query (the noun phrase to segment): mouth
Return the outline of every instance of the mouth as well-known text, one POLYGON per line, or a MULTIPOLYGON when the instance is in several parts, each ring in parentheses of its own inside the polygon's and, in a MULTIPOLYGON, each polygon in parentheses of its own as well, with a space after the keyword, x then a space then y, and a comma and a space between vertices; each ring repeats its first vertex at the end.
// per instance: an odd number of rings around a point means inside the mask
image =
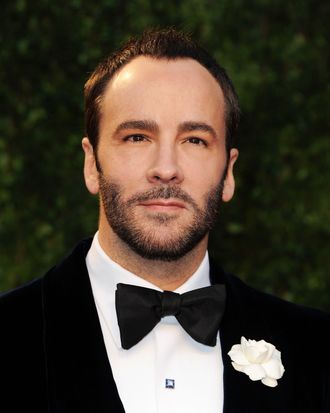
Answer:
POLYGON ((154 199, 150 200, 139 203, 139 205, 144 207, 149 210, 160 212, 165 212, 176 211, 181 210, 186 208, 184 203, 180 201, 176 200, 167 200, 157 199, 154 199))

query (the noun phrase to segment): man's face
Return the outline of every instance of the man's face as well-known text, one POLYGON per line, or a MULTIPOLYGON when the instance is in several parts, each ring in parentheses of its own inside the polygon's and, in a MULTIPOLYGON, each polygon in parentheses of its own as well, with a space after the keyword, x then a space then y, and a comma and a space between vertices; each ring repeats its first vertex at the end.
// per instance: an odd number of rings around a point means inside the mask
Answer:
MULTIPOLYGON (((97 157, 101 170, 93 187, 85 180, 92 193, 100 192, 101 200, 100 232, 108 232, 108 236, 117 236, 139 255, 149 259, 172 260, 180 258, 206 238, 209 230, 213 224, 221 198, 230 200, 233 190, 232 166, 238 154, 233 149, 228 162, 228 171, 226 175, 227 156, 225 142, 224 101, 222 92, 218 84, 205 68, 192 59, 158 60, 146 57, 138 57, 121 69, 108 84, 101 109, 100 133, 97 157)), ((84 151, 88 154, 88 143, 84 151)))

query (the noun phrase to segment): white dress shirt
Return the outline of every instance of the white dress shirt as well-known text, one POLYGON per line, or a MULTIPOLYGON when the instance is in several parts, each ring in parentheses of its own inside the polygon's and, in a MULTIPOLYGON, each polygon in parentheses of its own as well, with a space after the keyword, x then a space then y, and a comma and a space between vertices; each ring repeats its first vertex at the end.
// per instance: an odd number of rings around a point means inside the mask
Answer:
MULTIPOLYGON (((137 344, 128 350, 122 349, 115 305, 115 290, 118 283, 130 284, 160 290, 158 287, 126 270, 112 260, 103 250, 98 241, 98 233, 96 233, 86 259, 87 266, 100 322, 107 353, 117 388, 126 413, 218 413, 223 411, 223 367, 220 342, 218 333, 216 347, 210 347, 194 341, 183 329, 174 316, 163 317, 154 329, 137 344), (169 386, 174 388, 166 388, 166 378, 169 386)), ((210 286, 208 253, 205 257, 196 272, 181 286, 175 291, 181 294, 194 289, 210 286)))

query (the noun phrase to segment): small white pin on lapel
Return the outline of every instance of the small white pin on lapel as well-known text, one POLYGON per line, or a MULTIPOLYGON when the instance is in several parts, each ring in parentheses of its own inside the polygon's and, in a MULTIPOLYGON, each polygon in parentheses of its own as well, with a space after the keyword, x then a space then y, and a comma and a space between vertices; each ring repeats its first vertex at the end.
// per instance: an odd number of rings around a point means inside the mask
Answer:
POLYGON ((174 379, 170 379, 166 378, 165 381, 165 388, 171 389, 175 389, 175 381, 174 379))

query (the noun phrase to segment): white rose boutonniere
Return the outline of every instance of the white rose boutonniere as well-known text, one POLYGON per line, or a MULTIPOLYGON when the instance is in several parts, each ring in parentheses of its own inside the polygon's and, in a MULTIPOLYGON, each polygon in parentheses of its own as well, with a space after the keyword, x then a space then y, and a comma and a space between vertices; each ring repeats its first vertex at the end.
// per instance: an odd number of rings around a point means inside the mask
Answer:
POLYGON ((252 340, 246 340, 244 336, 241 339, 241 344, 233 345, 228 354, 232 360, 232 364, 235 369, 248 375, 251 380, 255 381, 260 380, 265 385, 271 387, 277 387, 277 380, 281 378, 285 370, 281 361, 281 353, 276 349, 274 345, 263 340, 258 341, 252 340))

